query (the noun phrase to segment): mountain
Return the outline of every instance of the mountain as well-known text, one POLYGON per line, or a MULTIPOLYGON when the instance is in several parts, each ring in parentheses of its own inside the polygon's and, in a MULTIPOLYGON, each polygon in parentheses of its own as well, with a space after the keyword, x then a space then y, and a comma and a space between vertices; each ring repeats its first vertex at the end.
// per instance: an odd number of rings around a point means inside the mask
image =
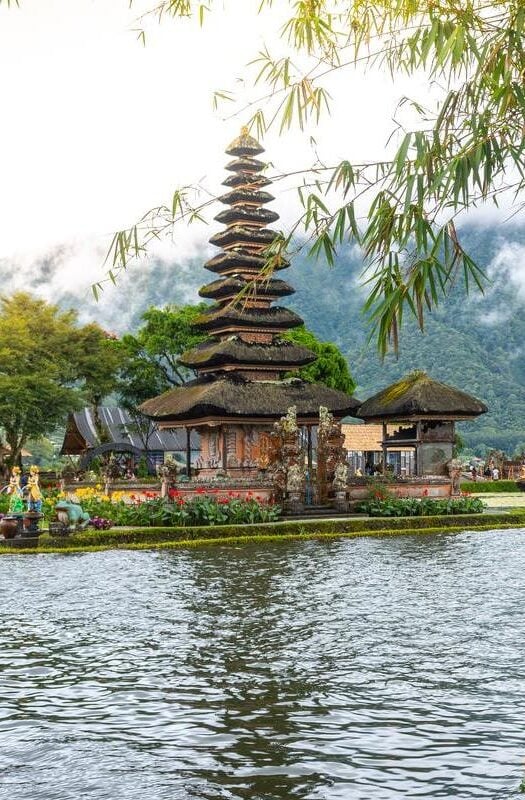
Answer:
POLYGON ((473 394, 489 405, 489 413, 470 423, 461 423, 459 429, 466 445, 481 453, 494 447, 511 453, 525 443, 525 318, 523 312, 525 289, 525 231, 522 227, 505 230, 505 237, 495 229, 466 228, 462 233, 462 241, 490 279, 484 296, 474 287, 468 294, 460 279, 447 299, 427 317, 425 334, 421 333, 413 320, 406 319, 402 330, 400 354, 398 358, 391 354, 382 362, 376 352, 374 343, 367 343, 368 331, 361 310, 365 292, 358 283, 362 267, 357 253, 346 253, 332 269, 304 258, 298 259, 287 275, 298 292, 288 301, 303 317, 307 325, 321 338, 335 342, 348 359, 352 373, 358 384, 356 395, 364 399, 413 369, 423 369, 437 379, 473 394))

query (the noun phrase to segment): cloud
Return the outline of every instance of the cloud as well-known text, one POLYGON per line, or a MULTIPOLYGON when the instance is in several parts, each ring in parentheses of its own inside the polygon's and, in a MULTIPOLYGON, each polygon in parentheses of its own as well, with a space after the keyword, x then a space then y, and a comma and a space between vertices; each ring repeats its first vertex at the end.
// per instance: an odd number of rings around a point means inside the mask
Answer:
POLYGON ((101 267, 106 252, 94 240, 79 240, 61 244, 40 253, 13 254, 10 258, 0 259, 0 279, 3 293, 8 294, 17 291, 26 291, 65 307, 77 308, 80 322, 97 321, 102 327, 120 334, 136 327, 144 310, 151 305, 183 304, 198 301, 197 289, 203 282, 202 263, 209 256, 206 248, 188 240, 177 246, 172 243, 161 243, 153 249, 149 257, 135 264, 120 275, 116 285, 105 279, 105 270, 101 267), (104 283, 98 301, 93 294, 92 285, 102 279, 104 283))
POLYGON ((510 283, 518 293, 521 298, 525 300, 525 245, 520 242, 510 240, 504 241, 498 252, 489 265, 489 275, 492 280, 505 281, 510 283))

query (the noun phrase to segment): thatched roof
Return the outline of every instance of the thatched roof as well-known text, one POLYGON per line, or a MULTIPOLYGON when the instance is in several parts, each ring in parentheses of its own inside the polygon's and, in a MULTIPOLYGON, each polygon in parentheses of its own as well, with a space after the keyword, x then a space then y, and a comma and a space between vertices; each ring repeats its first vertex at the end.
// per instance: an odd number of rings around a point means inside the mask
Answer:
POLYGON ((213 219, 224 224, 251 222, 265 224, 270 224, 279 219, 279 215, 275 212, 264 207, 256 208, 248 204, 244 205, 238 205, 222 210, 213 219))
MULTIPOLYGON (((237 295, 246 288, 248 281, 240 275, 234 275, 216 280, 202 287, 199 291, 199 296, 207 298, 216 298, 233 297, 237 295)), ((282 297, 296 293, 291 285, 280 279, 264 279, 250 284, 246 297, 254 298, 259 297, 282 297)))
POLYGON ((270 245, 278 235, 276 231, 268 228, 242 227, 241 225, 234 225, 213 235, 209 240, 210 243, 220 247, 233 243, 238 243, 262 245, 270 245))
POLYGON ((212 306, 209 312, 205 312, 196 318, 195 323, 199 327, 206 330, 222 329, 226 325, 241 326, 245 327, 266 329, 270 328, 280 330, 296 327, 303 324, 303 319, 287 308, 275 306, 266 309, 237 307, 233 306, 220 307, 212 306))
POLYGON ((474 417, 486 412, 488 408, 484 403, 472 396, 455 388, 431 379, 426 373, 417 371, 410 374, 384 389, 364 402, 358 410, 357 416, 367 420, 377 420, 390 419, 399 421, 429 417, 447 419, 454 418, 458 419, 474 417))
POLYGON ((271 184, 273 182, 269 178, 259 173, 233 173, 226 178, 221 184, 229 187, 248 186, 255 188, 260 189, 271 184))
POLYGON ((237 188, 234 188, 229 192, 219 197, 219 201, 225 204, 230 205, 234 203, 240 203, 251 202, 257 204, 265 204, 275 200, 274 196, 263 190, 254 190, 250 188, 244 188, 241 186, 237 188))
POLYGON ((257 159, 247 156, 242 155, 227 163, 225 168, 229 171, 236 172, 241 172, 245 171, 250 172, 259 172, 265 169, 267 165, 263 162, 257 159))
POLYGON ((264 152, 264 149, 261 145, 255 138, 251 136, 246 128, 243 128, 239 136, 237 137, 230 143, 225 152, 229 155, 238 156, 253 156, 264 152))
POLYGON ((282 381, 249 381, 233 376, 219 380, 202 377, 182 387, 176 388, 143 403, 140 409, 143 413, 159 423, 171 422, 177 423, 208 418, 227 418, 240 421, 252 418, 274 420, 284 415, 291 406, 296 406, 298 417, 318 418, 319 406, 325 406, 337 417, 354 416, 360 402, 351 396, 318 384, 310 384, 297 379, 282 381))
MULTIPOLYGON (((254 255, 253 251, 247 249, 239 246, 230 249, 226 252, 222 252, 205 263, 205 268, 211 271, 220 273, 233 268, 258 272, 266 266, 266 259, 264 255, 254 255)), ((273 265, 273 269, 283 269, 289 266, 289 261, 282 257, 279 264, 273 265)))
POLYGON ((217 342, 204 342, 196 348, 183 354, 179 359, 180 363, 191 368, 200 368, 235 364, 239 365, 254 364, 260 364, 262 368, 275 364, 282 365, 284 369, 304 366, 316 360, 316 356, 312 351, 286 340, 280 340, 271 344, 247 343, 236 337, 217 342))

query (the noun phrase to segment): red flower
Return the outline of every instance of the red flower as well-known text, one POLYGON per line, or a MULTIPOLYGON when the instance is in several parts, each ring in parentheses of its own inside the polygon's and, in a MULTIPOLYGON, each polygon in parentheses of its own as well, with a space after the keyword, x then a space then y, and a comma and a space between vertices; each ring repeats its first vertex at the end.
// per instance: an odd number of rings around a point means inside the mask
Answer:
POLYGON ((428 489, 425 489, 423 492, 423 496, 428 496, 428 489))
POLYGON ((201 494, 205 494, 205 489, 202 487, 200 487, 196 489, 196 494, 203 495, 201 494))

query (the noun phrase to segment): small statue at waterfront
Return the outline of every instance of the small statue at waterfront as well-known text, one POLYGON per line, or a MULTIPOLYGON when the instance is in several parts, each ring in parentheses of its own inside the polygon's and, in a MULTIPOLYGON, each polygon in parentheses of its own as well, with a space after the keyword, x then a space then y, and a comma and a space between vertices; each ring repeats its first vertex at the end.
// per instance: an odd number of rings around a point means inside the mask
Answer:
POLYGON ((22 486, 20 485, 21 471, 17 465, 12 468, 9 484, 1 491, 5 491, 10 497, 8 512, 9 515, 14 515, 23 513, 25 509, 22 486))
POLYGON ((29 477, 24 490, 27 494, 27 511, 41 514, 43 497, 39 484, 39 471, 38 466, 32 465, 29 470, 29 477))
POLYGON ((58 520, 66 529, 82 530, 86 528, 90 520, 90 515, 82 509, 81 505, 72 501, 71 499, 64 499, 57 502, 55 506, 55 510, 58 520))

